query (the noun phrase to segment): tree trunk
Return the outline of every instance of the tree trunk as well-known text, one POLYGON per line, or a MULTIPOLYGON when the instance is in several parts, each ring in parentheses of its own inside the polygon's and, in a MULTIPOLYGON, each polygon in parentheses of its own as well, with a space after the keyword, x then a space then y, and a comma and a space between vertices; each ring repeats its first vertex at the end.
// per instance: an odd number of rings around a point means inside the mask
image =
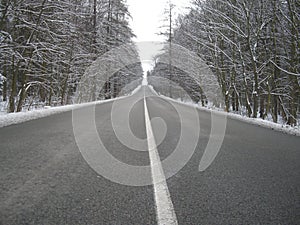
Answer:
POLYGON ((265 100, 264 96, 260 96, 260 117, 261 119, 265 119, 266 114, 265 113, 265 100))
POLYGON ((22 74, 21 89, 21 91, 19 97, 17 108, 17 112, 21 112, 22 110, 23 103, 26 97, 26 90, 27 76, 24 74, 22 74))
POLYGON ((52 101, 53 91, 51 88, 50 91, 48 99, 48 105, 51 106, 52 104, 51 105, 52 101))
POLYGON ((7 82, 6 79, 3 83, 3 101, 5 101, 6 103, 7 99, 7 82))
POLYGON ((15 99, 17 91, 17 74, 15 70, 15 58, 13 54, 12 59, 12 75, 11 86, 11 90, 9 100, 9 113, 15 112, 15 99))
POLYGON ((66 73, 66 78, 64 79, 62 88, 61 97, 61 105, 64 105, 65 103, 67 90, 68 82, 68 76, 66 73))
POLYGON ((3 95, 3 101, 5 101, 6 103, 7 99, 7 70, 6 61, 4 62, 3 73, 4 78, 5 76, 3 83, 3 92, 2 97, 3 95))

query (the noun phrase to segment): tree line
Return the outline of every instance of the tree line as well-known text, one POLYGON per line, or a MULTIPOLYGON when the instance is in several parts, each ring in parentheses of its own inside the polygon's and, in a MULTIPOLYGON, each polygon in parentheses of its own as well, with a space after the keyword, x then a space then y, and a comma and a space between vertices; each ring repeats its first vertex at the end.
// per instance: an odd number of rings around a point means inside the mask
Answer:
MULTIPOLYGON (((206 62, 217 77, 224 97, 225 111, 246 112, 247 116, 255 118, 259 117, 265 119, 269 114, 276 123, 280 115, 287 124, 296 125, 300 110, 300 40, 299 36, 300 26, 300 3, 296 0, 255 0, 251 1, 243 0, 194 0, 188 14, 179 16, 172 30, 172 38, 168 37, 168 42, 182 46, 195 53, 206 62)), ((191 79, 179 79, 183 86, 191 86, 191 79)), ((175 81, 178 74, 177 69, 175 75, 169 78, 175 81)), ((159 65, 154 71, 158 70, 163 67, 159 65)), ((166 64, 163 69, 169 70, 166 64)))
MULTIPOLYGON (((23 107, 36 101, 49 105, 70 103, 82 76, 89 65, 101 55, 116 47, 130 42, 134 35, 128 23, 130 16, 127 6, 123 0, 0 0, 0 69, 2 100, 8 102, 8 112, 20 112, 23 107)), ((104 89, 106 93, 102 94, 106 98, 114 97, 120 88, 119 81, 123 79, 126 74, 130 74, 128 81, 134 79, 132 71, 141 70, 140 64, 129 68, 125 68, 106 83, 104 89)))

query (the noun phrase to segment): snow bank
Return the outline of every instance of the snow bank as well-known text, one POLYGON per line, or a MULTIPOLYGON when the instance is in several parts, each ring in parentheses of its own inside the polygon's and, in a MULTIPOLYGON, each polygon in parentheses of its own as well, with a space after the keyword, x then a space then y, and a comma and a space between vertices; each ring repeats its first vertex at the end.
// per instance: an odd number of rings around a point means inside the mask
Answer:
POLYGON ((298 136, 300 136, 300 125, 293 127, 289 125, 275 123, 271 121, 260 119, 262 118, 251 118, 237 114, 224 112, 222 109, 213 108, 208 108, 200 106, 197 104, 191 101, 183 102, 179 99, 175 100, 165 96, 159 95, 162 97, 168 100, 181 104, 189 106, 208 112, 217 112, 227 116, 229 118, 234 119, 252 124, 263 127, 282 132, 288 134, 298 136))
MULTIPOLYGON (((70 105, 55 107, 46 106, 42 109, 38 109, 36 110, 23 112, 15 113, 5 113, 4 110, 0 110, 0 128, 3 127, 15 124, 17 124, 36 119, 46 117, 52 115, 61 113, 73 110, 82 107, 90 106, 91 105, 105 103, 121 99, 127 97, 125 96, 124 96, 112 99, 93 102, 89 103, 70 105)), ((140 84, 137 88, 132 91, 130 95, 132 95, 139 91, 141 89, 141 85, 140 84)))
POLYGON ((45 107, 44 109, 40 109, 32 111, 28 111, 24 112, 4 114, 0 115, 0 128, 3 127, 15 124, 17 124, 36 119, 45 117, 56 114, 65 112, 81 107, 86 104, 81 104, 83 105, 71 105, 56 107, 50 108, 52 107, 45 107))
POLYGON ((136 93, 141 89, 142 85, 140 85, 130 93, 132 94, 130 95, 134 95, 136 93))
POLYGON ((113 101, 124 98, 125 97, 121 97, 119 98, 112 99, 106 100, 93 102, 80 104, 70 105, 55 107, 51 107, 47 106, 42 109, 41 109, 30 111, 16 113, 12 113, 0 114, 0 128, 3 127, 15 124, 23 123, 24 122, 41 118, 56 114, 57 114, 69 111, 83 107, 89 106, 97 104, 105 103, 113 101))
POLYGON ((148 85, 148 86, 152 92, 156 95, 159 95, 159 96, 167 98, 171 100, 175 100, 170 98, 169 98, 165 96, 160 95, 153 89, 155 88, 151 85, 148 85))

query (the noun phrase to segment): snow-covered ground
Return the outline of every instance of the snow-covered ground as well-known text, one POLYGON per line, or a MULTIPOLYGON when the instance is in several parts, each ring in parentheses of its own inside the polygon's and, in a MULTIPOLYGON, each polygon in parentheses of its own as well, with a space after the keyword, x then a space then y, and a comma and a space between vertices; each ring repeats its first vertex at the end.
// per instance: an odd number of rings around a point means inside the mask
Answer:
MULTIPOLYGON (((7 107, 6 103, 2 102, 0 102, 0 128, 3 127, 15 124, 17 124, 36 119, 46 117, 52 115, 61 113, 73 110, 74 109, 91 105, 104 103, 114 101, 117 99, 120 99, 126 97, 126 96, 122 97, 121 97, 113 99, 98 101, 89 103, 70 105, 54 107, 47 107, 47 106, 42 108, 30 111, 26 111, 17 113, 6 113, 6 109, 7 107)), ((141 87, 142 86, 138 86, 135 90, 134 89, 130 95, 131 95, 137 92, 141 87)))
MULTIPOLYGON (((184 102, 179 99, 175 100, 165 96, 159 95, 162 97, 171 101, 182 104, 197 108, 204 111, 211 112, 217 112, 225 115, 229 118, 230 118, 242 121, 259 126, 267 128, 285 133, 297 136, 300 136, 300 125, 294 127, 284 124, 281 120, 281 123, 275 123, 269 120, 264 120, 260 118, 249 118, 249 117, 237 114, 224 112, 222 109, 215 108, 211 107, 203 107, 191 101, 186 101, 184 102)), ((153 87, 151 89, 154 91, 153 87)))
POLYGON ((90 105, 99 104, 103 102, 108 102, 106 101, 99 101, 97 102, 87 103, 74 105, 70 105, 54 107, 44 107, 43 109, 39 109, 31 111, 22 112, 14 113, 6 113, 2 112, 0 115, 0 128, 3 127, 15 124, 17 124, 36 119, 46 117, 52 115, 61 113, 73 110, 74 109, 90 105))

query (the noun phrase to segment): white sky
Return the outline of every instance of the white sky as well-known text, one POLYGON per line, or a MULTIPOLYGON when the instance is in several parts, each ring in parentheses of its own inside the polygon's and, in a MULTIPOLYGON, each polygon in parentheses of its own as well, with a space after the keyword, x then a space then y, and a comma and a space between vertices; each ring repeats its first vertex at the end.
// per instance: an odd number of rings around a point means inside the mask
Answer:
MULTIPOLYGON (((140 42, 143 41, 164 41, 164 37, 158 35, 155 33, 159 33, 160 29, 159 28, 164 24, 163 20, 165 16, 163 14, 167 5, 168 0, 126 0, 129 7, 129 10, 133 19, 130 23, 133 30, 137 37, 136 41, 140 42)), ((174 12, 180 13, 184 12, 185 8, 189 6, 190 0, 172 0, 172 2, 176 7, 174 12)), ((176 19, 176 14, 175 17, 176 19)))

